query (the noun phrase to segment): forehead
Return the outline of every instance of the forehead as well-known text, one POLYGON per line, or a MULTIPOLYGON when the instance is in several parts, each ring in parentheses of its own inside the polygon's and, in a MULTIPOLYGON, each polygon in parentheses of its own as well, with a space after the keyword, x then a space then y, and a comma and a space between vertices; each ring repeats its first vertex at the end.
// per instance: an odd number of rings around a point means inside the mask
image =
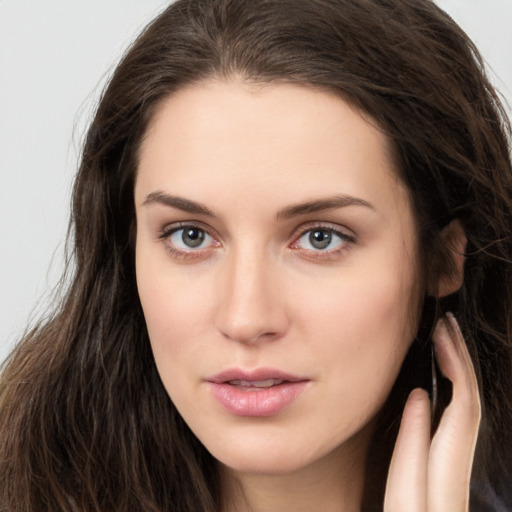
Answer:
POLYGON ((250 197, 260 195, 268 205, 286 200, 292 202, 327 194, 364 195, 378 203, 396 204, 397 194, 408 202, 405 190, 397 176, 389 140, 370 119, 336 94, 303 86, 284 84, 253 85, 238 81, 212 81, 187 87, 168 97, 158 108, 149 126, 141 147, 135 199, 139 205, 144 196, 156 190, 178 191, 183 195, 202 202, 228 201, 246 208, 250 197))

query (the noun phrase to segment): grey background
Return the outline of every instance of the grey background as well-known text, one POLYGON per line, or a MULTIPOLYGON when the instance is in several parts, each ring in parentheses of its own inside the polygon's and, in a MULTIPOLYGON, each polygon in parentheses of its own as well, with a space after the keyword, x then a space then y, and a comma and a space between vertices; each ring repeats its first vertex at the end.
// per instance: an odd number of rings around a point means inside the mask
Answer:
MULTIPOLYGON (((0 0, 0 362, 5 358, 32 318, 37 318, 49 303, 52 290, 62 271, 71 185, 84 132, 105 80, 126 47, 144 25, 169 2, 162 0, 0 0)), ((512 0, 438 0, 439 5, 449 12, 474 40, 488 63, 495 84, 512 105, 512 0)))

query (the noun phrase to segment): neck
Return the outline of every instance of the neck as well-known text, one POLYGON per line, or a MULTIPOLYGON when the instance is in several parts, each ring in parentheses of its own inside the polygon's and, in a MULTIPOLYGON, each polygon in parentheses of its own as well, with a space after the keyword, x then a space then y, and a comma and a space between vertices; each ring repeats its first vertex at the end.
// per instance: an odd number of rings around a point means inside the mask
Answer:
POLYGON ((349 452, 342 446, 318 460, 304 467, 281 474, 264 474, 239 472, 223 466, 221 470, 223 485, 223 512, 290 512, 315 512, 319 510, 323 512, 360 512, 363 492, 367 442, 355 452, 353 445, 349 452))

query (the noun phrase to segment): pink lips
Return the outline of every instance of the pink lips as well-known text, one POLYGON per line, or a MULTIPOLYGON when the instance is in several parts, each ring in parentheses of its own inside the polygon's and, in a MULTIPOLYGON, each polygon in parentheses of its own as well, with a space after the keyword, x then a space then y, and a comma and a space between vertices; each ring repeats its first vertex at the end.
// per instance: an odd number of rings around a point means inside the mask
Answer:
POLYGON ((249 372, 237 369, 228 370, 207 379, 214 396, 223 407, 230 413, 238 416, 265 417, 277 414, 289 405, 305 388, 309 380, 284 373, 278 370, 264 368, 249 372))

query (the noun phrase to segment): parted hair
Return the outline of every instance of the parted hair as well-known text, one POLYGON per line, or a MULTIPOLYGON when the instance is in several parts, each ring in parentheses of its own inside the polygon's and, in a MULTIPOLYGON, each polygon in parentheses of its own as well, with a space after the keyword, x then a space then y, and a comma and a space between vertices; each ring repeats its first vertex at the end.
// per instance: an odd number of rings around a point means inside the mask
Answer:
MULTIPOLYGON (((0 511, 73 511, 218 512, 222 506, 217 463, 184 423, 162 385, 156 369, 136 287, 134 255, 136 232, 133 192, 140 146, 149 122, 163 100, 185 86, 205 80, 238 78, 251 83, 290 83, 334 92, 369 116, 391 141, 398 175, 409 191, 418 225, 425 279, 430 282, 451 271, 449 251, 440 234, 453 218, 462 222, 467 238, 464 282, 454 302, 479 381, 483 412, 473 478, 505 498, 512 459, 512 181, 509 123, 498 97, 485 75, 484 65, 475 46, 450 17, 429 0, 177 0, 152 21, 130 47, 108 81, 86 136, 73 192, 69 241, 70 253, 67 285, 52 313, 27 331, 3 366, 0 382, 0 511)), ((371 448, 365 508, 378 510, 404 397, 413 385, 411 380, 418 357, 408 356, 382 416, 371 448)), ((438 316, 448 306, 438 302, 434 308, 438 316)), ((419 335, 413 346, 427 342, 419 335)))

